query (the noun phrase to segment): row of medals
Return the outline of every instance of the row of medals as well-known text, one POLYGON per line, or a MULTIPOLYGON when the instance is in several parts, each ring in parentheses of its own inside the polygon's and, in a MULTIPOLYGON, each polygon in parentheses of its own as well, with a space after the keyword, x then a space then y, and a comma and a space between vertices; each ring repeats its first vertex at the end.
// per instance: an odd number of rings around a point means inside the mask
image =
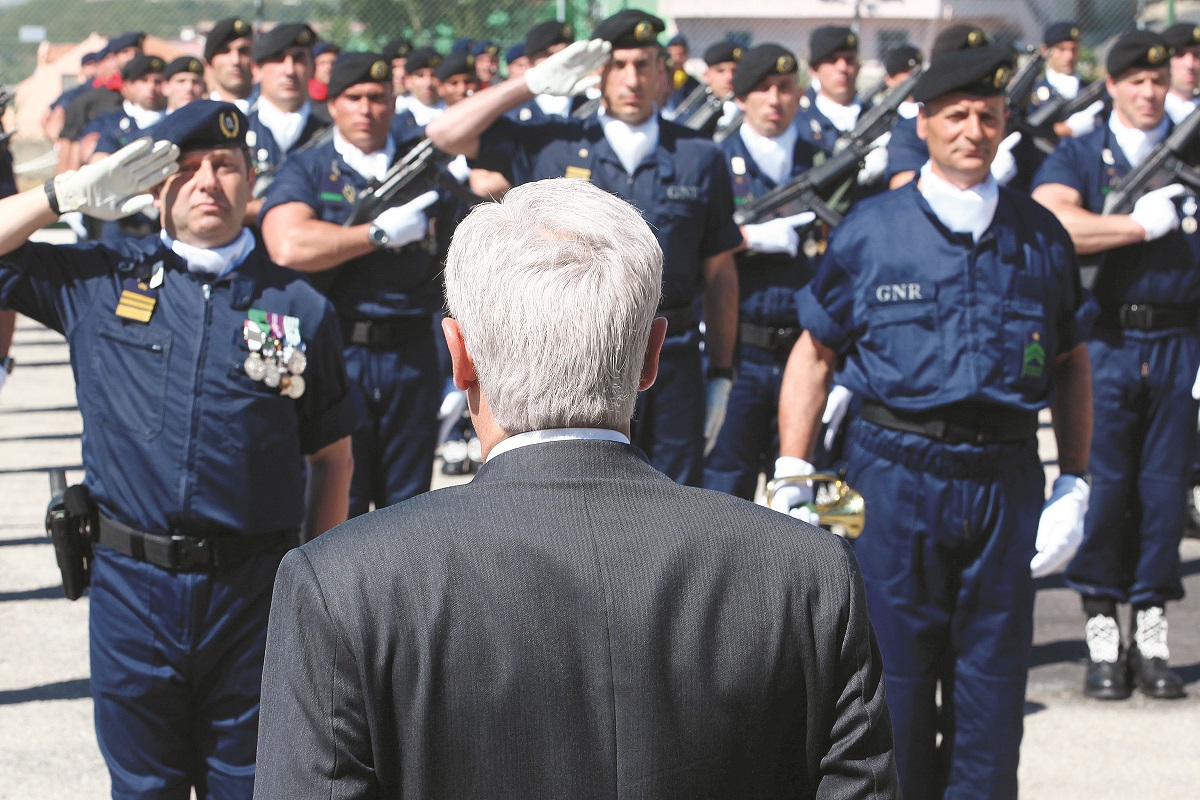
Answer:
POLYGON ((260 381, 269 388, 278 388, 280 393, 293 399, 301 398, 306 389, 306 383, 302 375, 307 366, 307 357, 302 349, 284 344, 276 337, 266 337, 257 342, 251 333, 246 340, 252 351, 244 361, 244 369, 248 377, 255 381, 260 381))

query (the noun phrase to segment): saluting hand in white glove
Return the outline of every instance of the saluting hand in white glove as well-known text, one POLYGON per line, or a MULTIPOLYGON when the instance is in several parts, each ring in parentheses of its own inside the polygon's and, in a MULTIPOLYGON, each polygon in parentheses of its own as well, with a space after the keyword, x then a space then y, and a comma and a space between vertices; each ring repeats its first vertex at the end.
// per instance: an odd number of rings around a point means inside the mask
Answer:
POLYGON ((100 161, 60 174, 47 184, 48 189, 52 187, 59 214, 77 211, 102 220, 114 221, 151 208, 154 198, 148 192, 178 170, 179 147, 167 141, 154 142, 148 137, 143 137, 129 144, 100 161))
POLYGON ((577 41, 524 72, 527 88, 536 95, 573 96, 581 94, 599 83, 600 77, 591 74, 610 60, 611 45, 607 40, 593 39, 588 41, 577 41))

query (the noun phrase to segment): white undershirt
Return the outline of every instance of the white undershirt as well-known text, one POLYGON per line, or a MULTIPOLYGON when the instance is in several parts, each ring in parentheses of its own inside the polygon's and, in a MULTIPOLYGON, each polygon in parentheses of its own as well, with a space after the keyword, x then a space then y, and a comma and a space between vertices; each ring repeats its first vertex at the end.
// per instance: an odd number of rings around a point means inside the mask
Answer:
POLYGON ((564 118, 568 117, 572 98, 568 96, 543 95, 536 95, 534 100, 543 113, 550 116, 556 116, 564 118))
POLYGON ((919 190, 935 214, 947 228, 958 233, 970 233, 976 243, 991 224, 998 204, 998 184, 990 173, 984 181, 964 190, 956 187, 933 173, 930 162, 926 162, 920 170, 919 190))
POLYGON ((1045 74, 1046 82, 1060 95, 1067 100, 1073 100, 1077 95, 1080 88, 1080 81, 1078 76, 1059 73, 1047 67, 1045 74))
POLYGON ((743 124, 739 130, 739 134, 755 162, 763 173, 767 175, 777 185, 782 184, 790 175, 793 165, 793 158, 798 132, 794 126, 790 126, 778 136, 773 138, 763 136, 752 130, 749 125, 743 124))
POLYGON ((215 91, 210 94, 210 99, 217 101, 232 103, 241 110, 244 114, 248 114, 250 110, 250 100, 246 98, 227 99, 215 91))
POLYGON ((659 136, 657 113, 653 113, 643 124, 632 126, 608 115, 602 108, 598 115, 606 139, 617 155, 627 173, 632 175, 645 157, 657 147, 659 136))
POLYGON ((415 122, 419 126, 424 126, 438 117, 445 111, 446 107, 444 101, 439 101, 437 105, 433 106, 429 106, 418 100, 414 97, 410 97, 407 106, 407 110, 413 114, 415 122))
POLYGON ((849 105, 844 105, 837 103, 823 94, 818 92, 815 99, 816 109, 827 118, 838 130, 843 132, 852 130, 857 122, 862 107, 857 98, 849 105))
POLYGON ((335 127, 334 136, 334 146, 336 151, 355 172, 369 180, 381 180, 386 173, 396 153, 396 145, 390 134, 387 138, 385 148, 371 153, 365 153, 345 139, 335 127))
POLYGON ((216 248, 201 248, 173 239, 164 228, 160 233, 160 241, 184 261, 189 272, 196 274, 208 275, 215 279, 223 277, 245 261, 255 247, 255 237, 248 228, 243 227, 239 236, 229 244, 216 248))
POLYGON ((1191 99, 1185 99, 1170 91, 1166 96, 1165 101, 1165 108, 1167 113, 1175 124, 1182 122, 1187 116, 1195 110, 1200 103, 1200 99, 1195 98, 1191 99))
POLYGON ((1143 159, 1150 154, 1157 145, 1166 136, 1170 122, 1166 114, 1158 126, 1148 131, 1128 127, 1121 122, 1114 109, 1109 118, 1109 127, 1126 158, 1132 167, 1138 166, 1143 159))
POLYGON ((614 430, 591 428, 560 428, 526 432, 509 437, 496 444, 491 450, 488 456, 489 461, 503 453, 526 446, 556 441, 581 440, 608 441, 629 444, 630 440, 624 435, 614 430))
POLYGON ((155 124, 162 119, 165 115, 163 111, 151 110, 145 109, 132 103, 128 100, 124 100, 122 105, 125 113, 134 120, 140 130, 144 130, 155 124))
POLYGON ((311 105, 306 101, 297 112, 286 112, 279 108, 262 96, 257 108, 259 121, 270 131, 276 143, 285 153, 291 149, 299 139, 311 113, 311 105))

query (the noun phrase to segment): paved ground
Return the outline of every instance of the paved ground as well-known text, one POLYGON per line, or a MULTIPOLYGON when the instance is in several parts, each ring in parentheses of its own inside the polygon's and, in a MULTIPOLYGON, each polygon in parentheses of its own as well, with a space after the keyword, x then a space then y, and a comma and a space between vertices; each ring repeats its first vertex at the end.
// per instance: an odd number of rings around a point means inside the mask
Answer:
MULTIPOLYGON (((61 337, 23 318, 13 351, 20 365, 0 396, 0 800, 97 799, 108 795, 108 778, 94 738, 88 689, 87 599, 72 603, 63 598, 53 554, 41 524, 49 494, 46 469, 66 466, 72 483, 80 478, 80 426, 65 345, 61 337)), ((1191 800, 1200 789, 1200 540, 1185 540, 1182 551, 1189 598, 1170 607, 1172 660, 1188 682, 1189 698, 1176 702, 1151 701, 1139 695, 1125 702, 1101 703, 1083 697, 1080 689, 1085 652, 1078 601, 1056 575, 1043 581, 1038 595, 1035 652, 1026 704, 1026 726, 1020 774, 1022 797, 1036 800, 1061 798, 1191 800)), ((1052 462, 1052 446, 1043 453, 1052 462)))

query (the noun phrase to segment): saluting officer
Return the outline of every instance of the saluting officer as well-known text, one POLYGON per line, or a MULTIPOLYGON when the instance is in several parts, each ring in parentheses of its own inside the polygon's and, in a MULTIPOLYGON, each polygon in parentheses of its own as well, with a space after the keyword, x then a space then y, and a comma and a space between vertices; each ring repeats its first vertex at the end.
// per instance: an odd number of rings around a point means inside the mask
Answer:
POLYGON ((248 20, 238 17, 230 17, 217 21, 206 38, 203 57, 211 69, 214 85, 209 99, 233 103, 244 113, 249 113, 254 91, 253 80, 253 28, 248 20))
POLYGON ((204 64, 198 59, 191 56, 182 56, 167 63, 163 71, 163 80, 162 91, 167 104, 166 109, 168 114, 204 96, 206 89, 204 64))
POLYGON ((234 106, 202 99, 172 114, 141 139, 104 160, 0 203, 0 305, 11 307, 68 336, 84 433, 85 485, 98 516, 90 596, 90 672, 98 745, 110 769, 113 797, 212 797, 252 796, 260 682, 271 589, 278 563, 301 531, 307 539, 346 519, 353 412, 333 307, 301 278, 273 264, 242 221, 253 177, 245 141, 246 119, 234 106), (167 178, 155 193, 164 225, 159 236, 83 248, 25 243, 30 235, 69 209, 112 218, 150 201, 147 191, 167 178))
MULTIPOLYGON (((743 227, 744 249, 737 253, 739 304, 737 375, 722 428, 705 462, 703 486, 753 500, 760 471, 770 472, 775 457, 776 419, 783 369, 802 328, 796 322, 795 292, 811 278, 813 266, 799 248, 800 238, 795 225, 814 217, 810 212, 801 218, 782 218, 743 227)), ((735 206, 756 198, 810 169, 815 152, 811 144, 799 136, 793 124, 802 91, 798 82, 798 65, 794 54, 777 44, 762 44, 748 51, 739 61, 731 89, 745 117, 737 135, 730 136, 721 145, 730 172, 735 206)))
POLYGON ((328 273, 313 278, 327 285, 326 294, 333 302, 343 326, 348 370, 367 417, 353 437, 355 468, 351 494, 351 514, 356 515, 403 500, 429 490, 436 439, 441 385, 431 319, 442 304, 436 248, 427 240, 428 222, 423 210, 438 199, 434 191, 405 205, 387 209, 370 222, 346 227, 357 196, 381 178, 413 142, 398 142, 388 133, 394 110, 390 64, 378 53, 345 52, 337 59, 331 78, 328 103, 335 127, 332 141, 291 155, 282 166, 263 203, 261 224, 265 244, 277 263, 308 273, 328 273))
MULTIPOLYGON (((935 58, 917 85, 918 128, 931 153, 916 182, 858 203, 832 235, 816 274, 797 298, 798 320, 806 327, 787 364, 780 404, 781 455, 776 477, 811 475, 810 451, 836 361, 845 358, 840 380, 862 399, 861 415, 848 426, 847 479, 867 500, 866 527, 854 544, 866 585, 869 612, 882 652, 902 793, 906 799, 1016 797, 1017 768, 1033 630, 1033 571, 1042 574, 1069 558, 1072 538, 1080 533, 1088 489, 1084 477, 1090 428, 1088 357, 1074 324, 1079 288, 1070 238, 1053 216, 1024 195, 999 187, 988 169, 1006 129, 1003 90, 1013 70, 1008 48, 990 47, 950 52, 935 58), (1051 406, 1062 473, 1043 512, 1044 476, 1037 447, 1038 410, 1051 406)), ((773 501, 781 511, 811 499, 812 488, 787 486, 773 501)))
POLYGON ((1196 327, 1200 305, 1200 236, 1197 232, 1197 197, 1176 184, 1153 191, 1140 198, 1129 215, 1102 215, 1105 194, 1148 155, 1172 128, 1163 106, 1169 83, 1170 46, 1160 34, 1138 30, 1121 36, 1107 55, 1107 88, 1114 106, 1106 125, 1083 138, 1064 140, 1038 171, 1033 197, 1057 214, 1081 255, 1100 254, 1102 259, 1085 317, 1096 322, 1086 341, 1092 361, 1096 430, 1090 454, 1093 494, 1083 544, 1067 570, 1068 584, 1082 595, 1090 659, 1084 686, 1088 696, 1111 699, 1130 695, 1129 670, 1144 694, 1172 699, 1183 695, 1182 679, 1169 669, 1165 603, 1183 598, 1179 552, 1196 439, 1197 405, 1190 392, 1200 364, 1200 338, 1196 327), (1134 623, 1128 651, 1123 647, 1115 610, 1117 603, 1131 603, 1134 623))
POLYGON ((743 239, 733 220, 729 175, 716 146, 696 133, 657 117, 654 99, 662 85, 662 58, 655 36, 665 28, 661 19, 640 11, 624 10, 599 23, 592 41, 575 43, 527 71, 523 80, 511 80, 471 96, 448 111, 426 129, 430 138, 440 149, 478 159, 478 166, 505 173, 513 185, 557 176, 586 179, 632 203, 651 220, 664 252, 664 285, 661 313, 669 322, 657 383, 639 397, 632 438, 658 469, 682 484, 699 485, 706 440, 716 439, 733 379, 732 361, 737 318, 737 273, 732 254, 743 239), (599 113, 586 119, 517 123, 501 116, 537 94, 574 95, 593 82, 590 73, 600 67, 603 99, 599 113), (709 363, 707 386, 701 360, 695 304, 702 297, 706 324, 705 353, 709 363))

